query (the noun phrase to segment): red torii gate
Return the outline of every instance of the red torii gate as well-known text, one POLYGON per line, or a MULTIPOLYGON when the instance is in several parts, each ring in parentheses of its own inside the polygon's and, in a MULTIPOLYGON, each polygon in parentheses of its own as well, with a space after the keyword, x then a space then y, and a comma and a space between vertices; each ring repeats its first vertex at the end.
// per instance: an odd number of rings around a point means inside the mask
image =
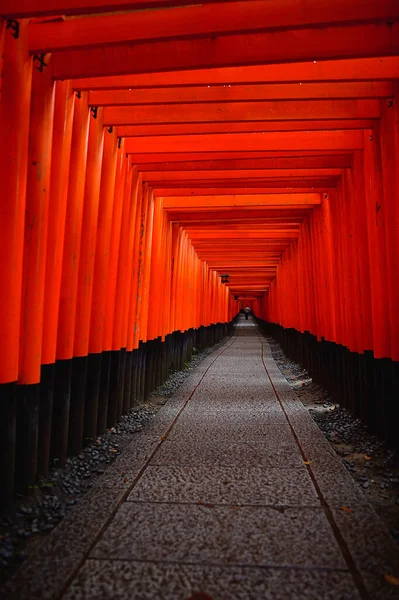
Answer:
MULTIPOLYGON (((18 404, 19 484, 22 488, 47 469, 50 453, 62 459, 78 451, 85 437, 93 437, 129 409, 133 399, 156 382, 150 367, 144 382, 137 378, 145 357, 164 352, 173 334, 229 322, 245 298, 261 319, 311 337, 312 345, 325 344, 329 354, 344 346, 334 365, 347 360, 354 368, 346 402, 390 439, 392 403, 380 408, 381 388, 364 386, 364 364, 372 365, 378 381, 387 367, 396 390, 399 354, 399 292, 396 282, 399 272, 398 146, 399 5, 396 0, 336 0, 206 2, 198 6, 179 0, 2 0, 0 43, 2 62, 0 117, 0 178, 2 189, 0 236, 2 294, 0 298, 0 417, 7 425, 3 456, 7 467, 2 479, 12 490, 14 477, 16 410, 18 404), (219 275, 230 274, 230 284, 222 286, 219 275), (354 400, 359 385, 366 400, 354 400), (39 406, 41 423, 34 420, 39 406)), ((315 364, 317 374, 326 366, 315 364)))

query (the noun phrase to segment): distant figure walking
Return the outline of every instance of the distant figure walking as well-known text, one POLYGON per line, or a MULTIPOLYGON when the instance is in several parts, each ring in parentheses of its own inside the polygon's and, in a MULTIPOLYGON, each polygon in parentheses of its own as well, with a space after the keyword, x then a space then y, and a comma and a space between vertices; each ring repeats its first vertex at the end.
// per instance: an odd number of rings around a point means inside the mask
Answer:
POLYGON ((245 315, 245 319, 248 320, 248 317, 250 312, 250 308, 248 306, 246 307, 245 307, 244 311, 245 315))

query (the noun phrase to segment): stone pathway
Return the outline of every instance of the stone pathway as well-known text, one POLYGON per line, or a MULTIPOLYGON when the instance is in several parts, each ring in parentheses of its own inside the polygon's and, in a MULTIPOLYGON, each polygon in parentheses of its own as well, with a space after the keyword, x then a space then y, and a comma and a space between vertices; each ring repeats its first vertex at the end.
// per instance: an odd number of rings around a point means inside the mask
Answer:
POLYGON ((399 589, 386 576, 399 577, 399 560, 397 547, 329 445, 274 363, 267 343, 251 320, 240 320, 234 337, 206 358, 104 475, 99 483, 62 522, 1 592, 1 598, 85 600, 115 599, 212 600, 320 600, 399 599, 399 589))

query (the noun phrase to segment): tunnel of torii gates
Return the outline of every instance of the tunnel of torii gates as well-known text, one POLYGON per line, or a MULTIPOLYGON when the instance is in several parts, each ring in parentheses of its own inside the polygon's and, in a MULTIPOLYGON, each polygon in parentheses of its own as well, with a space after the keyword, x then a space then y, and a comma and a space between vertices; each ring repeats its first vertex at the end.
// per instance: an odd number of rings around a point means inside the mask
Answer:
POLYGON ((59 465, 107 429, 166 378, 171 369, 181 369, 195 347, 201 349, 232 332, 237 312, 248 304, 263 330, 279 338, 286 352, 330 390, 336 401, 350 409, 390 443, 398 445, 396 406, 399 399, 399 0, 274 0, 237 2, 156 0, 1 0, 0 209, 0 351, 1 487, 3 504, 9 504, 14 490, 26 490, 57 459, 59 465))

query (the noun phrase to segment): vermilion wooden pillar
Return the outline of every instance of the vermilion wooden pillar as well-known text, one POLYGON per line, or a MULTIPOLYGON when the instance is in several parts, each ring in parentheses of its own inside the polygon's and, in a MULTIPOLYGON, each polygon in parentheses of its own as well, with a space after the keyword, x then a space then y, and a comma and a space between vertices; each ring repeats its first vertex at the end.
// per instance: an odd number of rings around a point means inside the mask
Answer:
POLYGON ((22 490, 34 483, 37 472, 39 413, 39 386, 41 365, 43 321, 45 317, 43 310, 49 206, 49 194, 54 103, 54 84, 51 72, 51 59, 48 55, 45 60, 49 66, 41 71, 37 69, 33 70, 27 178, 22 292, 19 367, 19 394, 17 428, 17 443, 18 453, 17 468, 18 484, 22 490))
POLYGON ((91 305, 90 318, 89 349, 86 386, 86 414, 84 432, 84 438, 94 438, 97 433, 101 433, 105 430, 108 402, 109 372, 109 363, 110 353, 103 353, 105 311, 106 307, 108 272, 116 172, 117 146, 117 136, 115 131, 106 130, 104 134, 104 142, 99 201, 96 244, 94 264, 92 297, 94 300, 91 305))
POLYGON ((19 38, 14 37, 11 29, 6 30, 6 24, 4 19, 0 25, 3 62, 2 71, 2 96, 0 106, 0 178, 2 189, 2 200, 0 204, 0 279, 2 283, 0 299, 0 420, 3 425, 3 434, 0 438, 1 468, 0 505, 8 505, 12 500, 14 488, 15 444, 16 424, 16 383, 18 376, 19 344, 22 282, 23 247, 25 216, 26 184, 32 71, 32 61, 27 48, 27 21, 19 21, 19 38))
POLYGON ((136 187, 137 187, 137 204, 134 216, 134 238, 132 256, 132 275, 129 298, 128 335, 127 349, 132 351, 132 370, 130 384, 131 388, 130 407, 134 406, 139 400, 140 395, 141 371, 141 365, 142 353, 139 344, 137 326, 138 296, 139 279, 141 270, 142 260, 142 256, 140 250, 142 242, 142 232, 143 222, 142 218, 145 198, 144 197, 141 175, 138 175, 136 187))
POLYGON ((389 307, 389 323, 391 335, 391 352, 390 357, 395 361, 399 361, 399 288, 398 284, 399 270, 399 149, 399 84, 395 82, 395 96, 391 99, 385 99, 381 101, 381 113, 379 146, 381 155, 382 175, 384 198, 385 222, 385 236, 387 263, 387 284, 389 307))
POLYGON ((359 344, 358 353, 352 355, 352 363, 351 367, 352 373, 356 378, 354 389, 356 394, 356 410, 358 415, 368 422, 375 422, 375 410, 372 354, 373 342, 372 312, 371 307, 370 282, 369 251, 367 227, 367 212, 365 208, 365 184, 363 172, 363 153, 358 151, 353 156, 353 167, 349 172, 347 179, 350 192, 353 228, 352 227, 354 251, 358 269, 354 281, 359 298, 358 331, 358 340, 359 344))
POLYGON ((341 200, 342 230, 344 235, 343 254, 344 254, 342 267, 345 274, 345 291, 344 295, 345 305, 345 312, 347 316, 347 326, 345 344, 352 352, 358 352, 361 347, 361 342, 360 338, 361 326, 360 316, 361 312, 358 281, 359 280, 358 257, 354 242, 355 217, 354 202, 348 180, 347 173, 342 179, 341 193, 340 196, 341 200))
POLYGON ((141 195, 142 195, 141 210, 139 216, 139 233, 137 250, 138 254, 137 268, 137 272, 135 279, 137 283, 134 319, 135 324, 134 331, 134 341, 133 343, 135 348, 139 347, 139 343, 141 339, 141 322, 142 300, 145 259, 146 229, 148 206, 148 195, 146 186, 142 184, 141 195))
POLYGON ((338 344, 343 344, 343 333, 345 330, 343 323, 345 316, 343 305, 344 297, 344 284, 342 270, 342 265, 343 259, 341 241, 341 229, 343 225, 340 220, 340 199, 336 190, 330 190, 328 194, 329 196, 329 201, 331 221, 331 229, 334 241, 333 248, 333 256, 332 269, 334 284, 335 323, 335 337, 332 341, 338 344))
POLYGON ((362 394, 359 387, 359 357, 363 350, 362 344, 361 298, 359 288, 359 263, 360 257, 356 240, 357 217, 355 201, 347 171, 345 173, 342 182, 342 208, 340 212, 346 216, 344 230, 344 266, 346 278, 345 310, 347 315, 347 325, 346 338, 342 368, 344 373, 345 385, 346 404, 354 413, 359 414, 363 400, 362 394))
POLYGON ((171 322, 171 288, 172 266, 172 225, 164 214, 165 243, 164 250, 164 299, 162 304, 163 316, 162 318, 164 323, 163 336, 172 333, 171 322))
POLYGON ((148 189, 147 185, 145 185, 145 193, 148 197, 147 204, 147 208, 145 228, 144 234, 145 238, 144 254, 145 258, 143 274, 143 282, 141 296, 140 334, 140 341, 147 342, 147 325, 149 317, 149 300, 150 288, 151 266, 152 245, 153 235, 154 209, 154 203, 153 192, 148 189))
POLYGON ((311 333, 316 336, 320 341, 323 321, 322 309, 323 311, 322 302, 321 285, 320 262, 320 252, 318 234, 318 229, 315 216, 317 215, 313 214, 309 220, 310 236, 310 256, 312 263, 314 299, 315 297, 314 308, 314 313, 315 315, 313 327, 311 333))
POLYGON ((115 302, 118 272, 118 265, 120 246, 120 242, 124 201, 124 188, 126 181, 126 176, 127 164, 122 149, 118 148, 117 153, 117 159, 116 174, 113 205, 112 224, 109 251, 110 252, 108 269, 107 284, 107 294, 105 318, 103 348, 109 352, 112 348, 112 340, 115 309, 115 302))
POLYGON ((372 351, 373 347, 373 336, 372 317, 369 260, 369 248, 367 228, 367 212, 365 209, 365 182, 363 172, 363 153, 358 151, 354 153, 354 165, 351 173, 353 180, 353 189, 352 199, 356 216, 356 225, 354 229, 356 250, 359 258, 359 287, 361 302, 362 334, 362 341, 363 351, 372 351))
MULTIPOLYGON (((303 333, 305 329, 305 313, 306 309, 304 287, 304 278, 305 280, 303 261, 303 241, 300 237, 296 245, 296 260, 297 266, 298 288, 298 303, 299 331, 303 333)), ((269 296, 269 292, 263 294, 261 312, 267 310, 269 296)), ((266 315, 261 317, 261 318, 268 321, 267 311, 266 315)))
POLYGON ((177 328, 176 324, 177 322, 176 308, 177 290, 177 274, 178 260, 180 237, 180 230, 178 224, 172 224, 172 264, 171 287, 171 316, 170 320, 171 324, 171 331, 175 331, 177 328))
POLYGON ((315 328, 314 300, 313 267, 312 263, 310 239, 310 228, 309 219, 306 219, 302 227, 302 232, 304 247, 304 261, 306 276, 304 281, 305 285, 305 296, 306 298, 305 303, 307 308, 306 315, 306 327, 305 331, 314 332, 315 328))
POLYGON ((376 130, 369 130, 364 132, 364 168, 365 190, 365 205, 367 217, 367 227, 369 250, 370 284, 372 313, 373 347, 375 358, 386 358, 390 356, 391 345, 387 275, 387 264, 385 235, 385 220, 389 218, 386 212, 383 194, 381 166, 378 140, 379 130, 376 126, 376 130))
POLYGON ((150 340, 158 337, 160 330, 161 318, 160 320, 161 305, 163 301, 163 266, 162 262, 163 244, 163 215, 161 201, 159 197, 154 200, 154 219, 153 223, 154 233, 152 237, 152 243, 151 260, 148 303, 149 305, 149 313, 147 329, 147 338, 150 340))
POLYGON ((136 338, 136 324, 138 289, 139 272, 141 260, 140 257, 141 233, 142 219, 143 203, 144 199, 143 194, 143 188, 140 175, 138 175, 136 186, 137 202, 134 218, 134 238, 132 254, 132 277, 129 298, 128 329, 128 340, 127 347, 130 349, 137 349, 138 345, 136 338))
POLYGON ((103 346, 103 350, 110 353, 109 391, 107 417, 107 427, 112 427, 116 424, 117 404, 117 384, 119 372, 119 351, 113 350, 112 341, 114 322, 117 281, 121 231, 124 191, 126 180, 127 163, 123 149, 123 139, 120 147, 118 147, 117 154, 117 162, 115 186, 111 234, 109 250, 109 259, 105 313, 103 346))
POLYGON ((328 312, 327 317, 328 329, 325 336, 327 340, 331 342, 336 340, 336 307, 337 291, 335 288, 333 264, 334 262, 334 236, 332 228, 331 215, 331 201, 329 193, 322 194, 322 206, 324 227, 323 236, 323 240, 325 251, 325 259, 326 263, 325 268, 325 274, 327 282, 327 300, 326 298, 328 312))
POLYGON ((132 306, 132 284, 135 266, 134 251, 136 228, 138 217, 139 191, 139 175, 137 166, 130 165, 131 172, 129 217, 127 227, 127 237, 126 248, 123 252, 125 257, 123 264, 120 264, 120 268, 125 270, 120 273, 120 277, 125 279, 125 287, 123 301, 123 312, 120 324, 121 332, 121 346, 126 349, 126 360, 124 381, 122 413, 126 414, 129 410, 133 402, 132 391, 133 361, 133 353, 132 338, 130 326, 130 313, 132 306))
POLYGON ((130 240, 132 236, 133 229, 133 225, 130 220, 130 214, 133 209, 132 200, 133 168, 127 159, 125 159, 126 169, 125 185, 123 190, 121 199, 123 203, 118 268, 115 302, 114 319, 112 341, 112 350, 119 353, 119 366, 117 380, 116 409, 116 421, 122 416, 126 362, 126 331, 122 331, 128 286, 130 292, 130 282, 131 256, 129 256, 130 240))
POLYGON ((385 363, 391 354, 391 334, 389 308, 386 238, 385 226, 389 215, 386 210, 386 204, 382 182, 382 169, 379 142, 379 126, 375 125, 375 129, 364 132, 364 153, 365 207, 367 222, 368 250, 368 257, 370 276, 370 283, 373 339, 373 356, 368 357, 369 368, 374 376, 369 383, 372 388, 371 398, 368 404, 368 418, 369 426, 373 431, 386 432, 388 422, 385 414, 386 402, 385 385, 382 380, 386 378, 384 374, 385 363))
POLYGON ((70 398, 71 390, 72 361, 74 346, 74 342, 79 265, 85 182, 89 124, 89 109, 87 103, 87 93, 83 92, 76 100, 73 125, 72 142, 69 175, 69 180, 65 229, 60 300, 57 336, 57 359, 55 377, 51 450, 53 458, 57 459, 61 465, 65 463, 67 454, 70 398))
POLYGON ((137 271, 137 287, 135 292, 137 297, 135 311, 135 324, 134 345, 139 348, 139 360, 138 367, 136 371, 137 376, 136 387, 136 397, 139 402, 143 400, 148 389, 149 379, 149 367, 151 362, 151 358, 149 350, 151 346, 146 344, 147 340, 148 293, 149 282, 150 274, 154 210, 153 197, 149 190, 148 185, 144 184, 142 187, 142 207, 140 217, 139 250, 138 248, 139 257, 137 271))
POLYGON ((180 250, 178 266, 178 276, 177 301, 178 311, 177 318, 178 322, 177 329, 183 333, 185 329, 187 307, 185 302, 186 290, 186 270, 185 272, 186 264, 187 240, 187 236, 184 230, 182 230, 181 235, 180 250))
POLYGON ((183 332, 187 329, 188 315, 189 311, 188 296, 188 270, 187 266, 188 258, 188 245, 187 234, 183 230, 182 235, 182 249, 180 259, 180 284, 179 288, 180 314, 180 325, 179 329, 183 332))
POLYGON ((381 101, 381 115, 379 135, 376 141, 379 149, 382 179, 383 197, 383 204, 381 210, 384 220, 386 263, 386 285, 385 292, 387 296, 389 313, 390 353, 387 359, 378 361, 375 371, 375 379, 378 403, 378 418, 380 429, 386 439, 393 445, 397 445, 397 429, 396 424, 399 378, 399 316, 398 312, 399 300, 398 280, 399 276, 399 177, 398 173, 399 163, 399 87, 396 81, 395 86, 395 94, 393 98, 381 101))
POLYGON ((69 167, 70 161, 75 95, 69 82, 56 82, 55 97, 49 203, 45 287, 43 310, 45 317, 43 324, 42 349, 42 363, 40 381, 39 438, 38 467, 40 473, 46 474, 49 467, 54 380, 56 353, 59 303, 61 283, 66 211, 67 204, 69 167))
POLYGON ((87 371, 90 325, 90 313, 92 306, 93 277, 96 247, 101 172, 103 155, 104 133, 102 114, 103 110, 99 107, 90 118, 86 171, 84 191, 82 226, 76 307, 76 314, 71 386, 71 395, 68 440, 68 455, 76 455, 82 447, 84 426, 86 379, 87 371))

